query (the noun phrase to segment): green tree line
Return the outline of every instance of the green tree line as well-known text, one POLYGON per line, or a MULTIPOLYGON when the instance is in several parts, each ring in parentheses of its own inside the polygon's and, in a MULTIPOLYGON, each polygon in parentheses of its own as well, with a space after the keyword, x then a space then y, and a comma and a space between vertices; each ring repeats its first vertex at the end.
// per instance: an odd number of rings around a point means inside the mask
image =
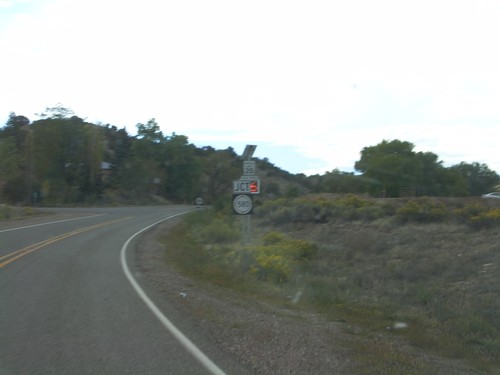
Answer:
POLYGON ((173 133, 167 137, 153 118, 144 124, 137 124, 137 136, 132 136, 125 130, 109 125, 98 125, 87 122, 63 108, 55 108, 42 115, 40 119, 31 123, 28 118, 11 113, 5 126, 0 129, 0 197, 2 201, 12 203, 68 204, 73 203, 147 203, 153 197, 179 203, 191 202, 198 196, 204 197, 206 201, 212 202, 232 188, 232 181, 241 174, 240 160, 232 149, 216 150, 210 147, 198 148, 189 143, 186 136, 173 133))
POLYGON ((335 170, 320 176, 316 176, 312 188, 319 192, 356 193, 367 193, 374 196, 396 197, 407 196, 449 196, 453 197, 470 196, 477 196, 499 188, 500 178, 498 174, 483 163, 474 162, 470 163, 462 162, 447 168, 435 153, 429 152, 414 152, 415 145, 407 141, 393 140, 385 140, 374 146, 364 147, 360 153, 360 158, 354 165, 357 174, 335 170))
MULTIPOLYGON (((191 203, 198 195, 210 203, 231 194, 232 182, 241 175, 241 159, 232 148, 217 150, 209 146, 200 148, 190 143, 187 136, 176 134, 164 135, 155 119, 136 125, 137 135, 132 136, 125 130, 112 125, 92 124, 73 114, 71 110, 58 106, 39 114, 40 119, 32 122, 24 116, 11 113, 7 122, 0 130, 0 198, 2 202, 28 204, 36 203, 47 204, 101 203, 108 204, 150 202, 153 198, 178 203, 191 203)), ((343 172, 338 170, 315 176, 293 175, 275 166, 266 158, 257 161, 259 174, 263 179, 263 197, 295 194, 305 192, 362 193, 378 196, 396 197, 405 195, 452 196, 479 195, 493 190, 500 182, 499 176, 484 164, 463 162, 446 169, 433 153, 414 152, 414 144, 400 140, 384 141, 379 144, 363 148, 355 165, 357 173, 343 172), (278 181, 289 188, 289 192, 281 192, 278 181), (266 192, 266 176, 270 182, 266 192)))

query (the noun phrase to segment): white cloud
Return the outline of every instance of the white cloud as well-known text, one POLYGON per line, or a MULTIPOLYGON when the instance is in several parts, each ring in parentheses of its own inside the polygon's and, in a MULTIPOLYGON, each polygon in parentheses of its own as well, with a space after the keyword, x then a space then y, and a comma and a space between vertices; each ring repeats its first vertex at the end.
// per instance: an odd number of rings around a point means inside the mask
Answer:
POLYGON ((308 2, 290 1, 141 1, 54 0, 38 2, 37 8, 23 8, 24 17, 14 18, 0 32, 0 50, 9 58, 0 60, 0 80, 2 84, 0 118, 13 111, 29 116, 59 102, 70 107, 78 114, 91 120, 127 127, 133 133, 135 124, 155 116, 166 134, 175 131, 199 142, 222 141, 275 144, 280 150, 295 149, 306 160, 323 161, 318 169, 352 168, 362 148, 387 139, 399 138, 413 142, 420 148, 437 153, 443 159, 485 162, 499 171, 494 140, 499 139, 500 55, 495 47, 500 11, 498 2, 485 0, 477 4, 466 1, 313 1, 308 2))

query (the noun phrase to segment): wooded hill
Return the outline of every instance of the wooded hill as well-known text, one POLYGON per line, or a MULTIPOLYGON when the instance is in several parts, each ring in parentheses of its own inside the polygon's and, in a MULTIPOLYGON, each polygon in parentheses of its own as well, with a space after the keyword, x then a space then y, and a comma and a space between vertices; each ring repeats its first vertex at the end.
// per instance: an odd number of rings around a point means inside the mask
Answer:
MULTIPOLYGON (((198 196, 203 197, 207 203, 215 203, 219 198, 226 197, 232 192, 232 182, 242 174, 241 159, 232 148, 217 150, 209 146, 200 148, 190 143, 187 136, 178 134, 164 135, 155 119, 137 125, 137 135, 132 136, 124 128, 120 129, 113 125, 91 124, 63 107, 52 108, 38 120, 31 122, 27 117, 12 113, 4 127, 0 128, 0 202, 22 204, 138 204, 160 202, 191 203, 198 196)), ((375 146, 365 147, 355 165, 358 174, 336 170, 321 175, 307 176, 301 174, 293 175, 273 165, 267 158, 257 160, 258 173, 262 180, 262 193, 259 198, 286 196, 291 197, 310 192, 357 193, 391 197, 412 195, 457 196, 479 195, 493 190, 500 182, 498 174, 483 164, 464 162, 446 169, 433 153, 415 153, 413 144, 398 140, 384 141, 375 146)))

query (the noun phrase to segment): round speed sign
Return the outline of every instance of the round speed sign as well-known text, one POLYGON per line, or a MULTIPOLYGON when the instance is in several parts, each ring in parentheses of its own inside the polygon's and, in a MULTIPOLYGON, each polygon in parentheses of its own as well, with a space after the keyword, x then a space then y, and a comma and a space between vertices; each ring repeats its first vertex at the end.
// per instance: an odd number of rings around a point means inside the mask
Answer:
POLYGON ((233 207, 234 211, 238 214, 244 215, 248 214, 252 211, 253 207, 253 202, 251 197, 247 195, 238 195, 234 197, 233 202, 233 207))

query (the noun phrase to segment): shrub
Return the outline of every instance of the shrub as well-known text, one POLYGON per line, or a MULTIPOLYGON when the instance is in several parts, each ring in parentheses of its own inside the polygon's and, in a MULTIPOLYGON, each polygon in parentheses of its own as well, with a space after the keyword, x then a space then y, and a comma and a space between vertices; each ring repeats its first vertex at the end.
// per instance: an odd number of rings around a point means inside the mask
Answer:
POLYGON ((11 209, 8 205, 4 204, 0 204, 0 219, 9 219, 11 216, 11 209))
POLYGON ((373 220, 381 218, 389 214, 386 208, 376 204, 375 202, 361 198, 352 194, 349 194, 344 197, 340 198, 333 202, 332 209, 332 216, 333 216, 339 219, 351 221, 352 220, 373 220))
POLYGON ((193 231, 193 235, 197 240, 197 241, 205 244, 209 243, 231 243, 237 241, 240 237, 240 231, 235 229, 232 223, 223 220, 219 218, 216 218, 207 224, 202 226, 197 226, 195 231, 193 231))
POLYGON ((455 209, 454 214, 457 219, 461 222, 465 222, 466 223, 469 221, 471 217, 479 215, 484 212, 488 210, 488 209, 485 205, 477 203, 470 203, 472 204, 468 204, 461 208, 455 209))
POLYGON ((273 232, 269 232, 263 236, 261 240, 264 245, 272 245, 285 241, 286 237, 283 233, 275 231, 271 231, 273 232))
POLYGON ((282 198, 272 201, 265 202, 258 210, 258 214, 263 217, 266 223, 274 225, 281 225, 291 223, 304 222, 325 223, 334 220, 374 220, 390 214, 386 207, 377 204, 372 201, 358 197, 352 194, 349 194, 341 198, 334 200, 329 200, 322 197, 303 197, 292 199, 286 199, 282 198))
POLYGON ((360 208, 373 205, 373 203, 365 199, 363 199, 353 194, 347 194, 346 196, 335 201, 335 204, 353 208, 360 208))
POLYGON ((254 249, 255 263, 250 269, 251 273, 257 275, 258 278, 264 280, 271 280, 280 283, 288 281, 290 275, 292 271, 292 261, 284 255, 275 254, 274 250, 267 247, 258 247, 254 249))
POLYGON ((397 218, 403 222, 417 222, 421 223, 442 221, 446 218, 447 214, 446 206, 442 203, 430 201, 426 199, 419 199, 417 200, 412 200, 407 203, 396 211, 397 218))
POLYGON ((304 297, 305 302, 314 306, 320 310, 330 310, 335 305, 341 304, 345 301, 345 297, 339 287, 337 279, 335 277, 327 276, 311 276, 308 280, 305 288, 304 297))
POLYGON ((357 214, 359 218, 359 219, 366 220, 373 220, 381 218, 387 215, 383 207, 376 205, 371 205, 369 206, 364 206, 357 209, 357 214))
POLYGON ((476 229, 483 229, 492 227, 500 224, 500 208, 495 209, 490 209, 486 211, 480 212, 479 214, 471 216, 469 222, 470 226, 476 229))
POLYGON ((278 283, 287 282, 294 269, 301 261, 312 258, 317 252, 317 246, 304 240, 292 239, 287 237, 283 234, 278 232, 269 232, 261 238, 262 245, 251 247, 250 250, 254 260, 253 264, 250 269, 252 273, 261 279, 274 281, 278 283))
POLYGON ((31 207, 24 207, 23 210, 23 214, 27 216, 31 216, 36 214, 36 211, 31 207))
POLYGON ((474 229, 484 229, 492 227, 500 223, 500 208, 489 208, 483 204, 477 203, 473 203, 460 208, 455 210, 454 214, 458 221, 465 223, 474 229))
POLYGON ((275 225, 281 225, 290 223, 295 221, 295 209, 290 207, 282 207, 277 209, 276 209, 269 212, 266 217, 266 221, 275 225))

